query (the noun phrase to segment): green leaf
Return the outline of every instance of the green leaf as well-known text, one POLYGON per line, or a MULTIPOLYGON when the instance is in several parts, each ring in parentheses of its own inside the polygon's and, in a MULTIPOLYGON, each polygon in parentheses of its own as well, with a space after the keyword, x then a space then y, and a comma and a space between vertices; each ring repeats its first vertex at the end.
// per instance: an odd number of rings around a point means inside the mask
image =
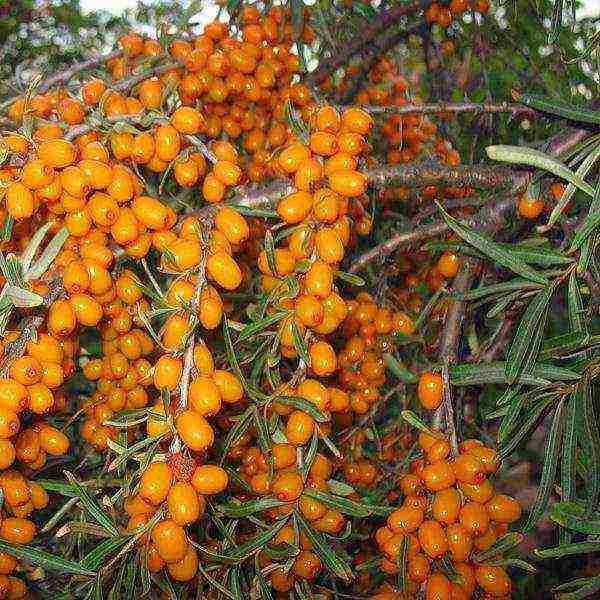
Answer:
MULTIPOLYGON (((503 384, 507 383, 505 372, 506 362, 493 362, 485 364, 470 364, 454 365, 449 368, 450 381, 452 385, 461 386, 491 384, 503 384)), ((530 373, 522 373, 517 382, 527 385, 547 385, 552 381, 575 381, 580 379, 581 375, 573 370, 545 363, 536 363, 530 373)))
POLYGON ((588 514, 591 514, 593 510, 597 508, 600 497, 600 433, 598 429, 597 416, 595 413, 594 400, 591 385, 586 383, 583 387, 582 397, 583 401, 585 433, 589 443, 589 451, 588 455, 589 461, 586 488, 587 497, 586 502, 588 514))
POLYGON ((475 554, 474 561, 480 563, 485 563, 500 555, 504 555, 518 546, 524 541, 525 537, 523 534, 516 532, 509 532, 500 537, 486 550, 475 554))
POLYGON ((131 540, 131 536, 125 535, 124 536, 108 538, 104 540, 83 558, 80 563, 82 567, 96 572, 104 563, 108 556, 131 540))
POLYGON ((512 250, 504 248, 487 236, 476 231, 470 227, 464 225, 454 218, 444 210, 442 206, 438 202, 438 207, 446 224, 460 237, 476 248, 489 258, 519 275, 537 283, 544 284, 548 283, 546 277, 531 267, 512 252, 512 250))
POLYGON ((408 410, 403 410, 401 413, 401 417, 408 423, 413 427, 438 439, 442 439, 444 438, 443 434, 434 431, 428 427, 425 423, 417 414, 412 411, 408 410))
POLYGON ((544 331, 547 316, 548 306, 554 291, 554 286, 548 286, 537 294, 527 307, 522 317, 507 355, 506 368, 506 375, 508 383, 514 383, 522 372, 530 372, 536 360, 544 331))
POLYGON ((251 424, 253 415, 252 407, 250 407, 243 412, 229 430, 221 449, 221 458, 220 463, 223 464, 229 451, 243 436, 249 428, 251 424))
POLYGON ((600 519, 594 519, 586 517, 586 509, 581 505, 574 502, 560 502, 553 505, 550 517, 552 520, 562 526, 587 535, 600 535, 600 519))
POLYGON ((365 286, 366 281, 362 278, 354 274, 340 271, 336 271, 335 276, 340 279, 352 285, 360 287, 365 286))
POLYGON ((587 577, 574 580, 553 588, 554 597, 557 600, 582 600, 586 598, 593 598, 596 593, 600 591, 600 576, 594 577, 587 577), (573 587, 573 591, 565 591, 571 589, 573 587))
POLYGON ((321 559, 327 568, 343 581, 351 581, 354 577, 350 566, 338 555, 334 552, 324 540, 322 536, 307 523, 303 517, 296 513, 296 518, 300 527, 305 533, 315 552, 321 559))
MULTIPOLYGON (((578 264, 578 272, 583 273, 588 270, 593 251, 596 245, 597 239, 597 233, 588 237, 581 246, 578 264)), ((588 217, 599 214, 600 212, 600 174, 597 179, 595 193, 589 208, 588 217)))
MULTIPOLYGON (((158 446, 160 440, 166 436, 168 432, 164 432, 156 436, 148 436, 137 442, 131 446, 124 448, 122 452, 119 452, 117 457, 109 464, 107 471, 113 471, 125 464, 137 453, 150 446, 158 446)), ((109 445, 111 449, 115 450, 116 445, 112 440, 109 445)))
POLYGON ((295 396, 273 396, 270 400, 289 406, 306 413, 309 415, 319 423, 325 423, 329 421, 329 417, 314 404, 311 402, 303 398, 295 396))
POLYGON ((247 340, 267 329, 272 325, 280 321, 289 314, 287 311, 279 311, 257 322, 249 323, 241 330, 237 338, 237 342, 242 342, 247 340))
POLYGON ((119 530, 106 513, 96 501, 89 493, 87 489, 82 486, 69 471, 64 471, 65 476, 75 491, 86 511, 109 533, 113 536, 119 536, 119 530))
MULTIPOLYGON (((576 108, 570 105, 555 102, 551 102, 545 98, 530 94, 517 94, 516 99, 526 106, 573 121, 578 122, 594 124, 600 124, 600 112, 598 111, 576 108)), ((562 21, 562 10, 560 10, 560 20, 555 15, 553 19, 559 23, 562 21)), ((556 7, 562 8, 562 1, 556 3, 556 7)))
POLYGON ((535 500, 523 529, 524 533, 532 530, 543 515, 548 505, 558 466, 563 431, 564 429, 564 400, 560 400, 553 417, 546 448, 544 452, 543 467, 539 486, 535 500))
POLYGON ((500 457, 504 460, 518 447, 525 437, 538 422, 542 416, 555 401, 557 397, 557 393, 550 393, 540 397, 537 403, 525 413, 523 422, 519 424, 518 429, 510 428, 510 438, 508 431, 502 439, 502 443, 499 448, 500 457))
MULTIPOLYGON (((563 440, 562 459, 560 465, 560 479, 562 494, 562 500, 568 502, 574 499, 575 487, 575 464, 577 445, 577 413, 576 411, 577 403, 581 401, 581 397, 579 393, 573 393, 568 397, 565 418, 565 430, 563 440)), ((571 541, 571 534, 567 529, 563 528, 559 533, 561 544, 566 544, 571 541)))
POLYGON ((560 558, 564 556, 568 556, 580 554, 587 554, 600 551, 600 541, 586 541, 582 542, 563 544, 553 548, 541 549, 536 549, 533 551, 536 557, 543 559, 551 559, 560 558))
POLYGON ((582 246, 585 241, 594 233, 600 225, 600 213, 589 213, 583 225, 578 228, 571 242, 569 249, 569 253, 573 253, 582 246))
POLYGON ((576 275, 573 271, 569 277, 567 296, 568 304, 568 313, 570 329, 574 332, 589 332, 587 321, 583 318, 584 312, 583 302, 578 280, 576 275))
POLYGON ((488 146, 486 149, 489 159, 516 164, 523 164, 535 167, 549 172, 560 178, 564 179, 576 186, 590 196, 594 196, 594 191, 591 186, 575 173, 558 160, 535 149, 523 147, 504 145, 498 145, 494 146, 488 146))
POLYGON ((216 512, 224 516, 234 518, 240 518, 269 510, 269 509, 281 506, 285 503, 273 497, 264 497, 253 500, 249 500, 244 502, 231 502, 224 504, 217 505, 213 508, 216 512))
POLYGON ((25 274, 25 279, 28 281, 37 279, 41 277, 52 263, 61 250, 64 243, 69 236, 69 232, 66 227, 62 227, 54 236, 50 241, 42 253, 40 257, 25 274))
MULTIPOLYGON (((577 190, 576 186, 569 182, 562 196, 553 209, 546 225, 538 228, 538 231, 543 232, 548 231, 557 221, 562 214, 577 190)), ((577 170, 576 174, 583 179, 586 177, 600 156, 600 145, 597 145, 586 157, 577 170)))
POLYGON ((276 536, 279 531, 285 526, 288 520, 286 517, 278 522, 266 531, 257 535, 246 542, 236 547, 236 549, 228 556, 235 561, 242 561, 246 559, 254 552, 262 548, 267 543, 276 536))
POLYGON ((78 563, 58 556, 53 555, 37 548, 25 545, 16 545, 0 540, 0 550, 9 554, 17 558, 51 571, 89 576, 95 576, 94 572, 85 568, 78 563))
POLYGON ((292 319, 292 334, 293 338, 294 346, 300 357, 306 365, 310 365, 311 361, 307 345, 296 323, 296 319, 292 319))
POLYGON ((386 365, 393 375, 394 375, 404 383, 413 384, 417 383, 418 378, 401 363, 390 353, 384 353, 383 358, 386 365))
POLYGON ((397 576, 397 586, 398 590, 402 591, 406 589, 408 581, 407 580, 407 564, 409 544, 409 537, 404 534, 400 547, 396 562, 399 569, 397 576))
POLYGON ((24 308, 30 308, 40 306, 42 305, 44 300, 42 296, 38 294, 17 286, 6 283, 4 290, 5 295, 15 307, 24 308))
POLYGON ((27 273, 32 261, 38 250, 40 245, 50 228, 55 224, 52 220, 39 228, 31 238, 31 240, 22 254, 20 260, 23 273, 27 273))
POLYGON ((582 351, 582 346, 585 346, 590 340, 590 336, 582 331, 574 331, 556 336, 543 340, 542 347, 538 359, 543 360, 553 358, 561 358, 576 354, 582 351))
POLYGON ((329 507, 342 513, 350 516, 363 518, 375 514, 381 516, 387 516, 394 510, 389 507, 379 506, 357 502, 348 498, 333 495, 314 488, 306 487, 303 493, 329 507))

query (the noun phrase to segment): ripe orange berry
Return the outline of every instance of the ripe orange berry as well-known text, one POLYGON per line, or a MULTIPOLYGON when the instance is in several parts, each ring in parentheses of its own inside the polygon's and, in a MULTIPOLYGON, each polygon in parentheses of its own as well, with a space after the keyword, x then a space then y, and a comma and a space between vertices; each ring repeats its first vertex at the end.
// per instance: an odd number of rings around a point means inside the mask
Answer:
POLYGON ((202 451, 212 446, 214 442, 214 431, 210 425, 203 416, 192 410, 185 410, 177 415, 175 422, 177 430, 182 440, 191 450, 202 451))
POLYGON ((194 523, 199 517, 201 513, 200 504, 197 493, 193 486, 187 483, 181 482, 175 482, 170 489, 167 498, 167 504, 170 515, 174 522, 182 526, 194 523))
POLYGON ((210 495, 219 493, 225 490, 228 484, 228 476, 226 471, 221 467, 214 465, 202 465, 196 468, 192 476, 192 485, 199 494, 206 495, 210 495))
POLYGON ((500 598, 509 596, 511 592, 511 582, 505 570, 501 567, 490 565, 478 565, 475 570, 475 575, 477 582, 481 588, 492 596, 500 598))
POLYGON ((337 357, 331 345, 323 341, 319 341, 310 345, 309 349, 309 353, 311 360, 311 368, 316 375, 323 377, 333 374, 337 367, 337 357))
POLYGON ((441 461, 425 466, 422 471, 421 476, 426 486, 430 491, 437 492, 450 487, 455 484, 456 478, 452 467, 447 461, 441 461))
POLYGON ((157 524, 152 531, 152 540, 161 558, 167 563, 174 563, 182 560, 185 556, 189 544, 188 543, 184 529, 172 519, 165 519, 157 524))
POLYGON ((431 520, 426 520, 419 526, 418 533, 418 540, 426 554, 433 559, 441 558, 448 550, 448 542, 446 534, 441 526, 437 521, 431 520))
POLYGON ((31 542, 35 535, 35 525, 27 519, 15 517, 10 517, 3 519, 0 525, 0 538, 10 543, 21 544, 27 544, 31 542))
POLYGON ((417 395, 423 407, 429 410, 435 410, 440 406, 443 396, 443 383, 441 375, 439 374, 427 372, 421 375, 418 384, 417 395))
POLYGON ((168 465, 163 462, 153 462, 148 467, 143 474, 140 481, 139 496, 145 500, 156 506, 162 503, 167 497, 173 479, 173 475, 168 465))
POLYGON ((312 435, 314 429, 315 423, 314 419, 309 415, 299 410, 296 410, 289 415, 286 427, 286 436, 289 442, 295 446, 300 446, 306 443, 312 435))
POLYGON ((509 496, 502 494, 496 494, 487 502, 485 506, 490 517, 493 521, 501 523, 512 523, 520 519, 521 515, 521 507, 519 502, 509 496))
POLYGON ((524 194, 520 199, 518 205, 518 211, 521 216, 528 219, 536 219, 541 213, 544 208, 544 202, 542 198, 531 198, 528 194, 524 194))

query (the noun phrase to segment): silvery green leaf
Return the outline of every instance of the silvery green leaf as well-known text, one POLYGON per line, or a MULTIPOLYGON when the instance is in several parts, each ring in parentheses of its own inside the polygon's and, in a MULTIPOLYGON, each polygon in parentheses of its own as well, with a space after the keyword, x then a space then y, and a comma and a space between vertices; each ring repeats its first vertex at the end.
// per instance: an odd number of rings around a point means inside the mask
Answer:
POLYGON ((36 232, 32 237, 24 252, 21 254, 21 266, 24 273, 28 271, 32 261, 38 250, 41 243, 49 230, 52 226, 54 222, 48 222, 48 223, 36 231, 36 232))
POLYGON ((20 308, 27 308, 39 306, 43 304, 43 297, 37 293, 31 292, 23 288, 18 287, 11 284, 7 284, 5 294, 7 298, 9 298, 13 305, 20 308))
POLYGON ((33 280, 41 277, 52 263, 61 250, 64 243, 69 235, 68 228, 64 227, 59 230, 48 244, 37 261, 30 268, 25 275, 25 280, 33 280))

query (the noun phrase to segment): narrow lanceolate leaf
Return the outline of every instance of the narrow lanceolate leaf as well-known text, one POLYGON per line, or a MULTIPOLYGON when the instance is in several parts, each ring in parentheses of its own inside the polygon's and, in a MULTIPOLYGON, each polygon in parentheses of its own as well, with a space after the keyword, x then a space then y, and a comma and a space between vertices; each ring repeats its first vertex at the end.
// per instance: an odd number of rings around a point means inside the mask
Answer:
POLYGON ((556 400, 556 394, 547 394, 534 406, 526 412, 521 422, 516 426, 511 429, 511 435, 502 439, 502 443, 499 448, 499 452, 500 456, 503 460, 512 454, 542 417, 556 400))
MULTIPOLYGON (((582 244, 580 250, 580 254, 578 264, 578 272, 583 273, 588 270, 593 251, 595 248, 598 238, 598 234, 596 233, 588 237, 582 244)), ((595 193, 589 208, 588 217, 599 214, 600 212, 600 174, 597 179, 595 193)))
POLYGON ((23 288, 6 283, 5 286, 5 297, 8 298, 13 305, 20 308, 30 308, 43 305, 43 296, 23 288))
POLYGON ((40 257, 31 267, 25 275, 25 280, 34 280, 41 277, 52 263, 61 250, 64 243, 69 235, 69 230, 65 227, 63 227, 55 234, 42 253, 40 257))
MULTIPOLYGON (((579 393, 572 393, 567 400, 565 419, 565 428, 563 440, 562 459, 560 465, 560 479, 562 494, 562 500, 567 502, 574 499, 575 485, 575 463, 577 444, 577 424, 576 415, 577 403, 580 403, 582 399, 579 393)), ((570 542, 572 537, 570 532, 565 528, 562 528, 559 533, 559 537, 561 544, 566 544, 570 542)))
MULTIPOLYGON (((540 232, 548 231, 557 221, 578 189, 574 184, 569 183, 564 192, 552 211, 547 223, 545 226, 538 228, 540 232)), ((600 156, 600 143, 588 154, 577 170, 576 175, 584 180, 600 156)))
POLYGON ((276 536, 279 531, 283 528, 287 521, 287 519, 282 519, 272 527, 266 531, 259 534, 238 547, 228 556, 232 559, 238 561, 246 559, 250 555, 257 550, 262 548, 267 543, 276 536))
POLYGON ((491 547, 484 551, 477 553, 474 557, 475 562, 482 563, 486 562, 500 555, 503 555, 520 545, 526 537, 522 534, 517 532, 509 532, 498 538, 491 547))
POLYGON ((34 547, 23 545, 13 545, 0 539, 0 550, 20 559, 48 570, 64 573, 75 574, 89 576, 96 575, 93 571, 82 566, 79 563, 56 556, 34 547))
POLYGON ((589 333, 587 321, 584 317, 584 307, 578 280, 576 275, 573 271, 569 277, 567 296, 568 304, 568 313, 570 329, 574 332, 582 332, 589 333))
POLYGON ((518 424, 525 402, 525 394, 519 394, 519 388, 517 385, 517 396, 513 398, 503 419, 498 430, 497 436, 499 445, 504 444, 507 439, 511 436, 515 428, 518 424))
MULTIPOLYGON (((576 108, 572 106, 555 102, 551 102, 544 98, 535 95, 525 94, 517 94, 516 99, 523 104, 532 108, 570 120, 583 123, 600 124, 600 111, 591 110, 576 108)), ((562 1, 555 4, 562 7, 562 1)), ((562 9, 561 12, 561 19, 562 21, 562 9)))
MULTIPOLYGON (((464 386, 490 384, 500 384, 507 383, 505 372, 506 361, 483 364, 466 364, 451 366, 449 370, 451 385, 464 386)), ((575 381, 580 379, 581 375, 575 371, 566 368, 544 363, 536 363, 530 373, 523 373, 518 377, 518 382, 525 385, 547 385, 552 381, 575 381)))
POLYGON ((223 329, 225 349, 228 361, 232 369, 243 387, 247 392, 251 393, 251 391, 242 372, 234 349, 231 337, 229 322, 228 318, 224 314, 223 319, 223 329))
POLYGON ((265 511, 269 509, 278 507, 285 503, 273 497, 265 497, 244 502, 232 502, 215 506, 215 511, 221 515, 233 518, 239 518, 244 517, 265 511))
POLYGON ((600 535, 600 519, 596 518, 586 517, 586 510, 581 504, 574 502, 560 502, 553 505, 550 517, 552 520, 562 526, 587 535, 600 535))
POLYGON ((100 543, 80 561, 82 567, 95 571, 99 569, 106 561, 109 556, 118 549, 125 545, 131 538, 131 536, 125 535, 124 536, 108 538, 104 540, 100 543))
POLYGON ((591 385, 587 384, 583 388, 582 398, 583 400, 585 432, 587 437, 590 442, 588 471, 588 475, 586 483, 586 492, 587 494, 586 503, 588 514, 591 514, 593 510, 597 508, 600 497, 600 433, 598 429, 597 417, 594 404, 594 400, 591 385))
POLYGON ((552 589, 553 597, 557 600, 582 600, 588 598, 597 598, 596 593, 600 591, 600 576, 594 577, 586 577, 571 581, 552 589))
POLYGON ((239 441, 249 428, 252 422, 253 412, 252 407, 249 407, 245 412, 240 415, 234 425, 229 429, 221 450, 221 464, 223 463, 230 449, 239 441))
POLYGON ((537 294, 529 304, 522 317, 507 356, 506 367, 506 378, 509 383, 514 383, 522 372, 530 372, 536 360, 544 331, 549 303, 554 290, 554 286, 548 286, 537 294))
POLYGON ((553 358, 557 359, 567 357, 581 352, 583 347, 590 342, 591 336, 581 331, 571 332, 543 340, 541 351, 539 355, 539 360, 547 360, 553 358))
POLYGON ((324 423, 329 421, 329 417, 320 409, 314 404, 306 399, 295 396, 273 396, 272 400, 300 410, 308 414, 319 423, 324 423))
POLYGON ((55 223, 51 221, 38 229, 31 239, 25 250, 21 255, 20 261, 23 273, 27 273, 30 267, 31 263, 37 252, 41 243, 49 230, 55 223))
POLYGON ((410 371, 390 353, 384 353, 383 356, 384 361, 389 370, 399 379, 405 383, 413 384, 417 382, 417 377, 410 371))
POLYGON ((401 417, 410 425, 423 432, 434 437, 439 439, 443 439, 443 435, 435 432, 427 426, 425 422, 415 413, 409 410, 403 410, 401 413, 401 417))
POLYGON ((309 354, 308 347, 296 323, 296 319, 292 319, 292 333, 294 346, 300 357, 305 363, 306 365, 310 365, 310 358, 309 354))
POLYGON ((266 330, 272 325, 280 321, 289 314, 285 311, 279 311, 259 321, 248 323, 240 332, 237 338, 237 342, 243 342, 266 330))
POLYGON ((106 513, 96 501, 89 493, 87 489, 83 487, 69 471, 64 471, 65 476, 73 487, 83 506, 88 513, 109 533, 114 536, 119 536, 119 530, 106 513))
POLYGON ((300 515, 296 514, 297 520, 301 529, 305 532, 306 536, 317 554, 321 559, 327 568, 340 578, 346 581, 352 580, 354 576, 350 567, 341 557, 337 555, 325 541, 319 532, 312 528, 300 515))
POLYGON ((365 286, 365 280, 357 275, 341 271, 336 271, 336 277, 352 285, 359 287, 365 286))
POLYGON ((400 591, 404 590, 407 586, 407 564, 409 541, 409 537, 406 535, 404 535, 401 543, 399 552, 397 558, 398 573, 397 578, 397 586, 400 591))
POLYGON ((511 249, 506 248, 497 243, 487 236, 476 231, 470 227, 464 225, 457 220, 445 211, 439 202, 438 207, 446 223, 454 232, 489 258, 512 271, 518 275, 535 282, 542 284, 546 284, 547 280, 545 276, 534 269, 512 252, 511 249))
POLYGON ((585 221, 581 227, 579 227, 572 239, 569 249, 569 253, 572 253, 579 249, 588 238, 597 231, 600 226, 600 213, 587 214, 588 215, 585 221))
POLYGON ((582 542, 563 544, 553 548, 539 549, 534 550, 534 554, 541 559, 551 559, 560 558, 564 556, 568 556, 582 554, 586 554, 600 551, 600 541, 585 541, 582 542))
POLYGON ((535 501, 532 507, 526 523, 523 528, 524 533, 532 530, 543 515, 548 505, 557 472, 564 427, 564 406, 565 402, 563 398, 559 403, 554 413, 546 447, 544 454, 542 472, 539 486, 535 501))
POLYGON ((341 496, 337 496, 332 494, 308 487, 305 487, 304 494, 324 504, 329 507, 339 511, 346 515, 363 518, 374 514, 387 516, 393 510, 388 507, 380 506, 357 502, 341 496))
POLYGON ((532 166, 549 172, 560 178, 565 179, 590 196, 594 196, 594 191, 591 185, 584 181, 584 180, 558 160, 538 150, 530 148, 506 145, 487 146, 486 151, 490 159, 515 164, 520 164, 532 166))

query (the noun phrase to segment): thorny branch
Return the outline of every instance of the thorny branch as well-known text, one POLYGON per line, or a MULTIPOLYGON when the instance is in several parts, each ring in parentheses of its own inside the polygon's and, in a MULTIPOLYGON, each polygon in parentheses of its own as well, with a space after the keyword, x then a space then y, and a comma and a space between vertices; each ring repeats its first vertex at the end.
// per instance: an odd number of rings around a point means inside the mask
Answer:
MULTIPOLYGON (((11 363, 24 354, 28 342, 36 337, 38 328, 42 325, 45 319, 44 315, 32 315, 24 319, 19 326, 19 336, 13 341, 6 345, 4 349, 4 354, 6 361, 2 367, 1 373, 5 375, 11 363)), ((64 290, 61 279, 56 279, 50 283, 50 289, 43 299, 42 307, 48 307, 64 293, 64 290)))
MULTIPOLYGON (((418 242, 447 233, 449 228, 444 221, 437 221, 436 223, 396 233, 392 237, 363 254, 350 266, 349 273, 357 273, 368 263, 378 258, 387 256, 399 246, 418 242)), ((466 225, 479 229, 486 229, 494 226, 499 222, 503 222, 505 212, 514 206, 515 200, 511 195, 494 202, 480 211, 474 216, 463 221, 466 225)))
POLYGON ((331 57, 327 60, 323 60, 321 66, 314 71, 310 77, 311 81, 318 84, 323 82, 328 76, 332 72, 345 65, 348 61, 348 59, 356 54, 372 40, 386 31, 392 26, 402 17, 420 11, 422 2, 418 1, 414 1, 407 4, 396 7, 389 10, 380 12, 370 23, 362 27, 360 33, 352 40, 346 43, 344 49, 336 55, 331 57))
MULTIPOLYGON (((372 114, 384 113, 405 114, 429 114, 450 113, 454 114, 463 113, 484 113, 497 114, 501 113, 535 115, 536 111, 530 107, 505 102, 497 103, 477 103, 467 102, 453 103, 437 102, 439 103, 394 105, 385 106, 363 105, 362 109, 372 114)), ((347 107, 343 105, 339 108, 344 109, 347 107)))
POLYGON ((456 362, 457 356, 459 339, 465 314, 466 303, 461 297, 470 288, 475 276, 479 261, 473 258, 465 258, 462 266, 454 281, 454 294, 450 299, 450 305, 447 312, 444 327, 441 336, 438 353, 439 361, 443 366, 444 391, 442 403, 433 416, 433 425, 439 427, 445 417, 446 427, 454 455, 458 454, 458 448, 454 408, 452 400, 452 393, 448 375, 448 370, 451 365, 456 362))

